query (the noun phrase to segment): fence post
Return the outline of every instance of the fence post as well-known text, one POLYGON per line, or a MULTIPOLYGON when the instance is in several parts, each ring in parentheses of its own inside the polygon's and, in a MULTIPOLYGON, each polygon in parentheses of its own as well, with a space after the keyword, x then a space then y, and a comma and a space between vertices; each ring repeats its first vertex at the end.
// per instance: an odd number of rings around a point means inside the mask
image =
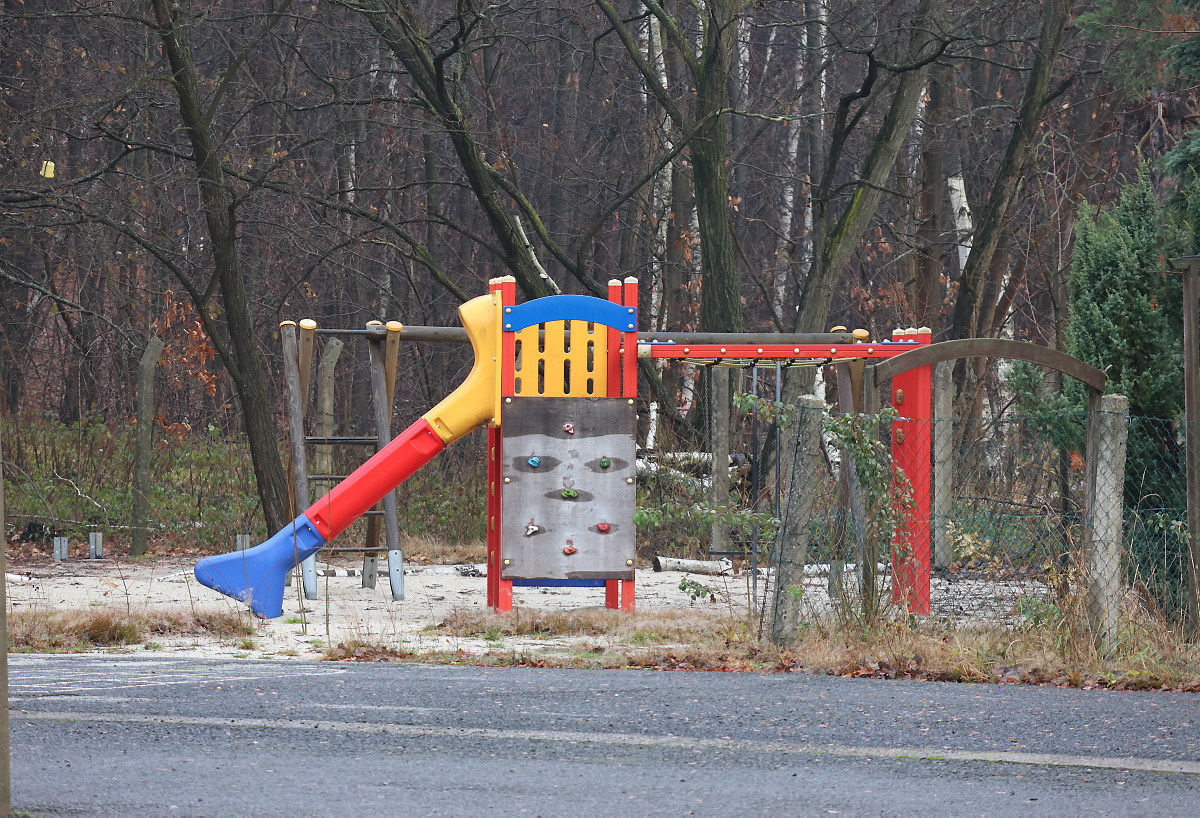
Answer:
MULTIPOLYGON (((3 579, 6 566, 6 537, 0 535, 0 637, 3 643, 0 647, 0 815, 11 815, 10 740, 8 676, 8 635, 6 616, 6 583, 3 579)), ((5 530, 5 513, 3 483, 3 466, 2 445, 0 445, 0 532, 5 530)))
POLYGON ((130 552, 132 556, 139 556, 147 552, 147 524, 152 448, 154 401, 153 393, 155 366, 165 346, 164 342, 157 336, 153 336, 149 341, 138 365, 138 377, 136 393, 136 422, 131 531, 132 537, 130 552))
POLYGON ((934 454, 933 493, 934 517, 933 540, 933 560, 936 567, 945 569, 953 560, 953 545, 950 534, 949 523, 952 512, 954 476, 953 469, 953 371, 954 361, 944 361, 935 365, 933 443, 934 454))
POLYGON ((1193 637, 1200 636, 1200 352, 1198 335, 1200 331, 1200 282, 1199 259, 1191 258, 1183 277, 1183 325, 1185 404, 1185 462, 1188 544, 1185 560, 1185 577, 1188 597, 1187 624, 1188 631, 1193 637))
POLYGON ((817 494, 818 482, 814 477, 825 467, 820 452, 820 434, 825 403, 814 396, 803 396, 797 400, 797 412, 793 462, 788 472, 787 499, 781 514, 775 582, 771 610, 769 637, 773 644, 784 648, 793 643, 797 632, 802 597, 791 590, 795 587, 803 590, 804 568, 807 560, 809 525, 817 494))
POLYGON ((1128 426, 1128 398, 1120 395, 1093 396, 1089 401, 1089 415, 1087 439, 1087 467, 1085 548, 1088 582, 1088 611, 1098 649, 1103 649, 1111 640, 1117 628, 1121 585, 1120 577, 1123 537, 1123 502, 1128 426))
POLYGON ((730 549, 728 522, 721 517, 729 508, 729 479, 728 475, 730 442, 730 369, 716 365, 711 368, 711 392, 710 397, 712 409, 712 456, 710 502, 716 516, 712 526, 710 551, 723 552, 730 549))

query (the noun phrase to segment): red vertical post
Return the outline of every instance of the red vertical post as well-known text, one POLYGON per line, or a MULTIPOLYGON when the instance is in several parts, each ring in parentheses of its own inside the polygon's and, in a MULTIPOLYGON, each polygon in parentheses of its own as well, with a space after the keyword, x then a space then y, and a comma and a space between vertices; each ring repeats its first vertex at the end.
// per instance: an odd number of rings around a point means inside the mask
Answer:
POLYGON ((622 373, 623 397, 637 398, 637 342, 636 311, 638 304, 638 282, 636 278, 629 277, 624 280, 624 304, 627 308, 628 323, 622 329, 622 373))
MULTIPOLYGON (((621 336, 622 396, 636 400, 637 396, 637 332, 638 280, 633 277, 626 277, 623 283, 623 304, 628 308, 626 312, 628 319, 621 336)), ((631 580, 621 581, 621 593, 620 606, 623 611, 633 611, 635 604, 635 582, 631 580)))
MULTIPOLYGON (((618 328, 611 327, 607 328, 607 381, 606 394, 610 397, 621 396, 621 367, 622 361, 619 352, 621 345, 622 334, 618 328)), ((622 283, 615 278, 608 281, 608 300, 613 303, 622 304, 623 298, 622 283)))
MULTIPOLYGON (((489 486, 495 489, 489 492, 488 527, 488 603, 496 612, 507 612, 512 610, 512 582, 502 578, 503 560, 503 545, 500 534, 501 530, 503 452, 501 427, 489 428, 489 486)), ((502 408, 515 391, 515 333, 503 331, 504 310, 515 304, 515 279, 507 276, 492 280, 490 290, 500 294, 502 310, 501 357, 500 361, 502 408)))
POLYGON ((498 591, 501 568, 500 563, 501 461, 502 453, 500 427, 488 427, 488 481, 486 533, 487 537, 487 605, 495 609, 498 604, 498 591))
POLYGON ((621 581, 622 590, 621 591, 621 610, 632 612, 635 608, 635 581, 631 580, 621 581))
MULTIPOLYGON (((912 505, 905 514, 901 530, 897 531, 893 559, 894 572, 893 599, 915 614, 928 614, 930 610, 930 555, 931 467, 931 423, 932 367, 925 366, 897 375, 892 381, 892 404, 900 417, 892 425, 892 451, 894 468, 902 469, 912 488, 912 505)), ((917 341, 921 346, 931 343, 931 333, 926 327, 893 336, 894 341, 917 341)))
MULTIPOLYGON (((622 356, 620 351, 623 334, 619 328, 609 327, 607 331, 607 369, 606 396, 615 397, 622 395, 622 356)), ((607 608, 616 610, 619 606, 619 580, 605 580, 605 603, 607 608)), ((622 282, 616 279, 610 279, 608 283, 608 301, 622 305, 624 297, 622 282)))

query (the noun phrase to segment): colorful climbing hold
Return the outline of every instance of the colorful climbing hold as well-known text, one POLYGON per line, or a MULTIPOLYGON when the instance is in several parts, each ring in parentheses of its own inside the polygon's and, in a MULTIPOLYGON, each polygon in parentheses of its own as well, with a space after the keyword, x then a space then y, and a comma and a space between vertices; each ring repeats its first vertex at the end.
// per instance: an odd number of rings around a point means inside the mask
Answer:
POLYGON ((611 462, 608 457, 601 458, 601 459, 599 464, 601 468, 608 468, 611 466, 611 462))
POLYGON ((610 524, 608 523, 602 522, 597 524, 597 530, 601 533, 608 533, 610 530, 610 524))
POLYGON ((567 499, 576 499, 578 496, 578 491, 574 489, 570 488, 564 488, 561 493, 562 498, 567 499))
POLYGON ((536 457, 530 457, 527 461, 528 465, 532 468, 538 468, 540 465, 540 458, 535 456, 536 457))

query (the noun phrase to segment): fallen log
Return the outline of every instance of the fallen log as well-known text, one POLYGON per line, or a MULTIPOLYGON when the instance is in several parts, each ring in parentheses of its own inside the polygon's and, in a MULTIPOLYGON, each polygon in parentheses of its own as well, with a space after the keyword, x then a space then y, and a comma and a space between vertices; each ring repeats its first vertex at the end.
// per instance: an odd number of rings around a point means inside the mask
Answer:
POLYGON ((731 561, 727 559, 717 560, 696 560, 675 558, 658 555, 652 561, 654 572, 680 572, 710 575, 721 575, 733 572, 733 566, 731 561))

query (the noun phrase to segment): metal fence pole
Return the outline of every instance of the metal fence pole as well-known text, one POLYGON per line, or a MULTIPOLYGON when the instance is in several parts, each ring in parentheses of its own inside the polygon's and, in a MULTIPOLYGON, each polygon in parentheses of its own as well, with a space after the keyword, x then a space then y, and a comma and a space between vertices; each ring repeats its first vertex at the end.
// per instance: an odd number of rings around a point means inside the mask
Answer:
POLYGON ((784 648, 793 643, 797 632, 803 591, 804 569, 808 556, 809 525, 819 489, 819 481, 815 478, 825 467, 820 450, 820 440, 824 403, 813 395, 798 398, 793 462, 788 472, 786 510, 781 510, 777 564, 770 618, 769 637, 773 644, 784 648))
POLYGON ((1128 429, 1128 398, 1120 395, 1106 395, 1091 401, 1087 445, 1087 526, 1085 530, 1085 551, 1088 574, 1088 610, 1098 648, 1102 649, 1108 645, 1116 632, 1120 600, 1124 485, 1128 429))

